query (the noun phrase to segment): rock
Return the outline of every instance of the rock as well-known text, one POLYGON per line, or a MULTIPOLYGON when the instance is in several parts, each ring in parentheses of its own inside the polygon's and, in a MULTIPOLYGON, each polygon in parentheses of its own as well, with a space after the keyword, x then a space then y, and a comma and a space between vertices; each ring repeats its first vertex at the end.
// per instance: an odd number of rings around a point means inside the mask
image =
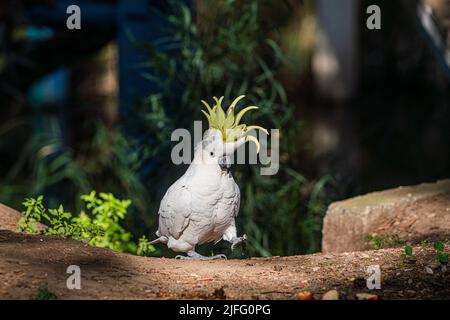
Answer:
MULTIPOLYGON (((426 239, 440 238, 450 236, 450 213, 447 209, 450 205, 450 180, 444 180, 433 183, 426 183, 415 186, 401 187, 384 191, 371 193, 346 200, 333 203, 329 206, 324 220, 322 246, 322 253, 359 251, 372 249, 372 245, 366 240, 369 235, 377 235, 399 239, 416 243, 426 239)), ((391 241, 387 246, 393 246, 395 241, 391 241)))
POLYGON ((434 274, 433 270, 429 267, 425 267, 425 272, 428 274, 434 274))
POLYGON ((4 230, 15 231, 17 230, 17 224, 20 219, 22 216, 20 213, 15 210, 8 207, 2 204, 0 204, 0 229, 4 230))

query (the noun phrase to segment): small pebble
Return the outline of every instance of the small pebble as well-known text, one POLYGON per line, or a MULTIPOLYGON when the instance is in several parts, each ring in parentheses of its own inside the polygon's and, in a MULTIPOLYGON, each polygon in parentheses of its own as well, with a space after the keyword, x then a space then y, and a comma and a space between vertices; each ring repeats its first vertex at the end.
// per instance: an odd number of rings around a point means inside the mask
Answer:
POLYGON ((339 300, 339 295, 338 291, 334 290, 331 290, 327 292, 322 296, 322 300, 339 300))
POLYGON ((314 296, 311 292, 307 291, 302 292, 298 293, 297 298, 299 300, 314 300, 314 296))
POLYGON ((283 267, 281 266, 274 266, 273 270, 274 269, 276 271, 282 271, 283 267))
POLYGON ((364 293, 357 293, 356 296, 357 299, 360 300, 379 300, 379 296, 374 294, 364 293))

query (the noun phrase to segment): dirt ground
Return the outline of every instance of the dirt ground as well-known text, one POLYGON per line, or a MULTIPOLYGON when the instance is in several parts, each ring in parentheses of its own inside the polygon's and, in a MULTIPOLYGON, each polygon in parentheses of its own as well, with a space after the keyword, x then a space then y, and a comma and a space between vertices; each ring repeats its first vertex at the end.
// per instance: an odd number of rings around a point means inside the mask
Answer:
POLYGON ((27 235, 0 229, 0 299, 35 299, 41 288, 45 288, 59 299, 277 299, 296 299, 299 292, 310 291, 318 298, 329 289, 337 289, 341 299, 355 299, 356 293, 369 292, 375 293, 382 299, 450 299, 450 270, 436 265, 434 249, 429 245, 414 247, 413 259, 402 258, 403 248, 396 248, 337 254, 318 254, 287 257, 255 258, 243 260, 190 261, 161 258, 147 258, 112 252, 106 249, 94 248, 76 241, 59 237, 27 235), (371 265, 379 265, 381 269, 381 290, 370 291, 366 288, 367 268, 371 265), (70 275, 66 273, 68 265, 78 265, 81 269, 81 290, 68 290, 65 284, 70 275))

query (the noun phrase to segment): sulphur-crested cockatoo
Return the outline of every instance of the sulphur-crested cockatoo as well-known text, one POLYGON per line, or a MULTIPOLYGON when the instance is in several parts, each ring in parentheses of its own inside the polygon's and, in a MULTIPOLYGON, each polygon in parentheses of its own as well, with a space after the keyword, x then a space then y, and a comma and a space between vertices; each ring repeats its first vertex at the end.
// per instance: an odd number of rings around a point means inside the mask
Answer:
POLYGON ((242 117, 247 111, 258 108, 254 106, 250 106, 235 114, 236 104, 245 96, 239 96, 231 104, 226 113, 221 106, 223 98, 218 99, 214 97, 215 103, 213 107, 202 100, 207 110, 202 110, 209 122, 209 128, 204 134, 203 139, 195 148, 193 161, 183 176, 176 181, 166 192, 160 204, 159 213, 159 227, 156 233, 158 238, 151 243, 160 242, 166 244, 172 251, 187 253, 187 256, 178 255, 177 258, 184 259, 198 259, 202 260, 222 258, 226 258, 224 254, 208 257, 202 256, 195 251, 196 246, 210 242, 217 242, 223 239, 231 243, 231 249, 246 240, 246 234, 238 238, 236 228, 235 219, 238 214, 240 203, 240 191, 229 170, 231 158, 238 147, 249 141, 255 142, 259 152, 259 142, 255 137, 247 134, 252 130, 261 130, 267 134, 267 130, 258 126, 248 126, 239 123, 242 117))

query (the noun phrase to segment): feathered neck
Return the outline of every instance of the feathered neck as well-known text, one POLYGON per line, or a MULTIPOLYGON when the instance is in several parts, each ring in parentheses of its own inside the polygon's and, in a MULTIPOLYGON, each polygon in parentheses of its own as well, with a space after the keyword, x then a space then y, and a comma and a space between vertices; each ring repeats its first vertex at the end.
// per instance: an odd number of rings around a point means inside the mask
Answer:
POLYGON ((207 163, 204 158, 208 156, 203 153, 203 151, 201 148, 197 148, 194 153, 194 157, 192 162, 189 167, 188 170, 192 174, 218 175, 222 174, 222 169, 219 164, 215 163, 207 163))

